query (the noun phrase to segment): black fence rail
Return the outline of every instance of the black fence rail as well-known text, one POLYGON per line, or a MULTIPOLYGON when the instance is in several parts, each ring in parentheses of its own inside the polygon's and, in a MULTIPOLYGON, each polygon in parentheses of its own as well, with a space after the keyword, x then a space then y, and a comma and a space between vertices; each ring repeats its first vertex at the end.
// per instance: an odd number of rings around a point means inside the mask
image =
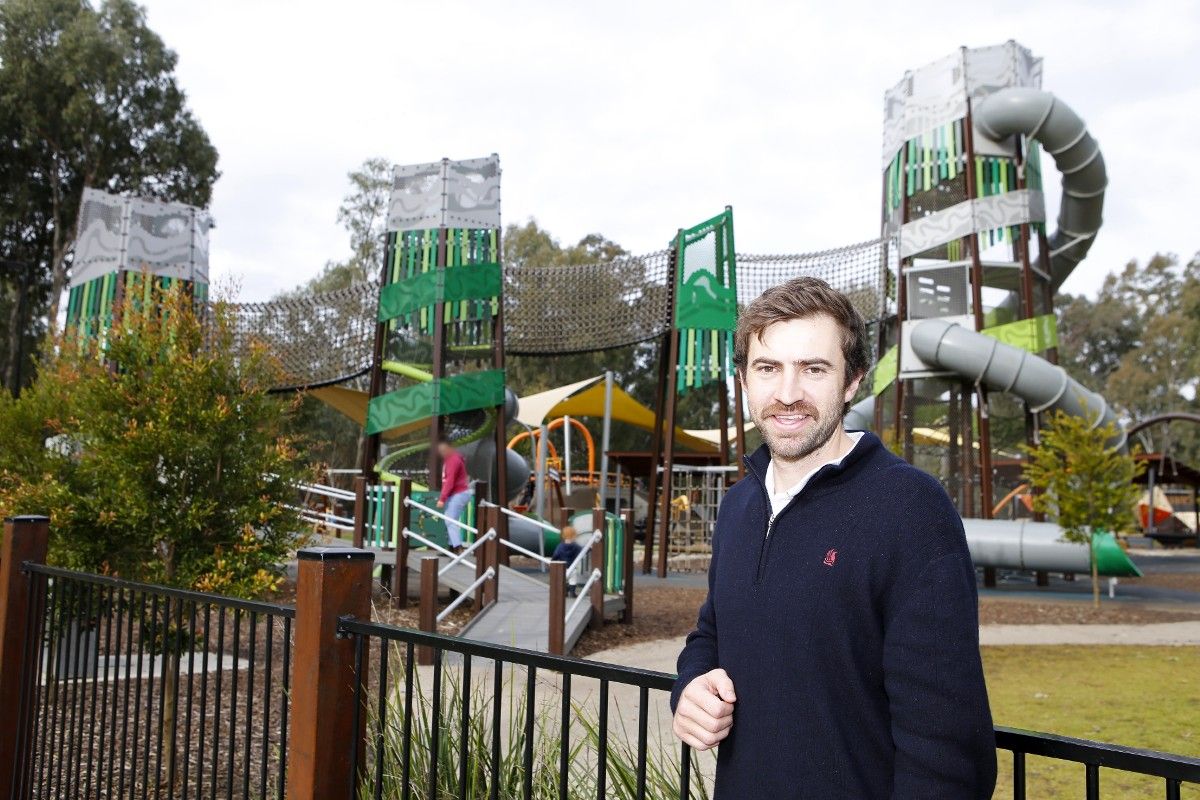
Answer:
POLYGON ((1186 783, 1200 784, 1200 759, 1050 734, 1003 727, 996 727, 997 748, 1013 753, 1013 800, 1025 800, 1027 780, 1026 756, 1037 756, 1079 764, 1083 767, 1083 780, 1086 800, 1101 799, 1101 769, 1148 776, 1163 780, 1166 800, 1180 800, 1182 785, 1186 783))
MULTIPOLYGON (((706 798, 714 764, 711 754, 695 754, 671 737, 667 695, 675 676, 370 623, 373 555, 349 548, 313 548, 300 552, 296 608, 135 583, 45 566, 47 520, 30 517, 7 520, 0 550, 0 711, 0 794, 20 800, 55 798, 276 798, 280 800, 503 798, 706 798), (418 666, 422 650, 429 650, 431 666, 418 666)), ((1032 760, 1051 759, 1078 765, 1080 781, 1062 796, 1144 796, 1156 780, 1167 799, 1180 798, 1184 785, 1200 785, 1200 759, 1021 730, 997 728, 997 747, 1013 753, 1012 797, 1024 800, 1032 760)))
POLYGON ((293 608, 123 581, 28 563, 28 605, 36 623, 26 628, 22 688, 17 716, 17 760, 11 796, 22 798, 284 798, 293 608))
POLYGON ((354 798, 433 800, 443 798, 675 798, 708 797, 691 749, 670 737, 668 696, 675 676, 663 673, 559 656, 345 618, 338 622, 339 634, 353 638, 354 647, 356 727, 363 731, 362 746, 354 751, 354 762, 361 765, 354 798), (421 658, 421 650, 432 651, 431 659, 421 658), (416 667, 428 659, 432 666, 416 667))

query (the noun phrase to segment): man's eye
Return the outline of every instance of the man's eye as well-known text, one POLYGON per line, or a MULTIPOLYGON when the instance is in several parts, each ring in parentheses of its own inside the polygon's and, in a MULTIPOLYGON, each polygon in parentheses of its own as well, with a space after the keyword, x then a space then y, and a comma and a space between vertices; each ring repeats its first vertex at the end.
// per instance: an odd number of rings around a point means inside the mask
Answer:
POLYGON ((817 366, 807 367, 806 371, 808 374, 815 375, 824 374, 826 370, 822 367, 817 366))
POLYGON ((757 370, 761 373, 768 373, 774 371, 774 367, 770 365, 760 365, 757 370))

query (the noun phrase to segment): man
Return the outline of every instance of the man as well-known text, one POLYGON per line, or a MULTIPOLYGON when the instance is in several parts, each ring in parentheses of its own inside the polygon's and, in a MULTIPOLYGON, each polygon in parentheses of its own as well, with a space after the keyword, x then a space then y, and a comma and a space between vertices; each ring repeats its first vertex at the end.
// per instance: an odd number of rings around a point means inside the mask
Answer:
MULTIPOLYGON (((445 515, 452 520, 458 521, 472 497, 465 461, 447 439, 443 437, 437 442, 437 450, 442 463, 442 487, 436 507, 444 510, 445 515)), ((461 526, 456 522, 447 522, 446 527, 450 548, 454 553, 462 552, 462 537, 461 526)))
POLYGON ((734 362, 753 419, 766 444, 747 459, 748 476, 730 489, 720 508, 714 533, 708 596, 678 661, 678 677, 671 699, 676 736, 701 751, 719 745, 716 778, 717 800, 770 798, 947 799, 991 798, 996 779, 995 742, 979 653, 975 575, 959 516, 936 480, 889 453, 873 433, 843 431, 842 420, 871 360, 864 323, 847 298, 816 278, 799 278, 765 292, 745 309, 735 333, 734 362))

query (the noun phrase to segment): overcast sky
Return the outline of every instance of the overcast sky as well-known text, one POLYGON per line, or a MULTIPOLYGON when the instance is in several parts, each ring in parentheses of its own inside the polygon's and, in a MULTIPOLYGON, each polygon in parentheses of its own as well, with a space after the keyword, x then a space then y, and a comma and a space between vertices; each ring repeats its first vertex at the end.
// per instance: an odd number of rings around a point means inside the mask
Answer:
MULTIPOLYGON (((637 253, 661 248, 675 231, 733 205, 740 252, 806 253, 878 236, 882 95, 906 72, 963 46, 985 46, 1014 38, 1044 58, 1044 86, 1077 110, 1099 141, 1110 173, 1104 225, 1089 256, 1064 289, 1092 293, 1108 271, 1163 250, 1188 257, 1200 248, 1200 0, 969 3, 649 2, 288 2, 149 0, 149 23, 179 55, 178 79, 220 154, 221 178, 215 188, 211 262, 214 283, 238 282, 241 300, 261 300, 314 276, 327 260, 347 255, 347 237, 335 221, 349 171, 371 155, 406 163, 501 154, 505 223, 535 218, 564 243, 598 231, 637 253)), ((1057 178, 1047 188, 1050 215, 1058 208, 1057 178)))

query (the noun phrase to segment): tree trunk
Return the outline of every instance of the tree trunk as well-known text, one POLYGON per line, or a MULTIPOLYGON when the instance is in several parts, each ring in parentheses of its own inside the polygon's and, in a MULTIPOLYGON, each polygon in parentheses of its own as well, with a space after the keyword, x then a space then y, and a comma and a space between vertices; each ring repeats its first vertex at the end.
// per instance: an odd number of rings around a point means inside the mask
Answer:
POLYGON ((1091 570, 1091 574, 1093 598, 1093 605, 1097 610, 1100 606, 1100 591, 1099 584, 1098 565, 1094 547, 1094 539, 1089 539, 1089 554, 1091 570))
MULTIPOLYGON (((176 728, 179 674, 182 647, 192 645, 184 642, 182 630, 172 630, 173 616, 182 617, 182 607, 179 614, 172 615, 172 608, 183 601, 176 600, 165 603, 162 622, 164 650, 164 673, 161 685, 163 708, 161 723, 163 754, 163 762, 167 767, 164 785, 170 790, 180 774, 175 768, 176 744, 176 728)), ((173 584, 175 576, 174 548, 168 544, 164 549, 168 585, 173 584)), ((168 791, 169 796, 174 796, 174 792, 168 791)))
POLYGON ((9 332, 7 346, 7 373, 5 377, 5 384, 14 398, 19 395, 22 364, 22 343, 24 335, 23 312, 26 300, 23 296, 24 292, 24 279, 13 279, 13 295, 9 318, 9 332))

